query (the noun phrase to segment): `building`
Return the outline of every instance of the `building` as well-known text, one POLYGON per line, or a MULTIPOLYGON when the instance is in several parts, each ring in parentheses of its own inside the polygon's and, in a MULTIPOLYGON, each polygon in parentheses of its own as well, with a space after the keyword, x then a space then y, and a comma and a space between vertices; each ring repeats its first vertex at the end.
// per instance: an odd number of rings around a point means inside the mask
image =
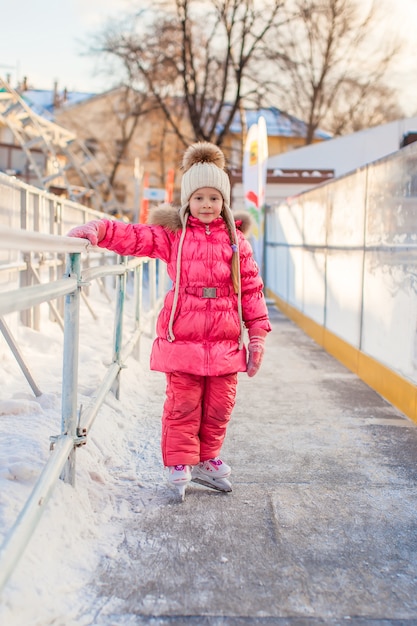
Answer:
MULTIPOLYGON (((0 170, 31 184, 102 211, 117 209, 118 205, 112 188, 107 177, 94 156, 73 132, 55 123, 52 116, 53 104, 50 110, 39 103, 39 93, 19 92, 0 79, 0 170)), ((55 92, 52 101, 57 104, 55 92)))
MULTIPOLYGON (((144 186, 148 187, 158 200, 163 197, 168 178, 175 174, 173 200, 178 203, 180 178, 179 168, 184 148, 183 143, 169 126, 159 107, 146 95, 134 92, 122 86, 100 94, 70 93, 65 90, 59 92, 55 83, 53 90, 22 89, 19 96, 40 117, 73 137, 86 148, 87 153, 74 150, 75 142, 68 141, 62 152, 62 171, 67 184, 61 180, 53 190, 57 192, 76 189, 78 194, 77 200, 83 201, 82 192, 91 177, 87 171, 87 179, 82 179, 87 160, 94 161, 107 178, 117 203, 128 217, 135 217, 139 211, 139 204, 145 193, 144 186), (69 168, 68 158, 78 167, 69 168)), ((222 146, 230 169, 234 206, 242 203, 241 165, 246 134, 251 125, 263 116, 267 124, 269 156, 273 157, 301 150, 305 142, 306 123, 272 107, 258 110, 247 109, 236 113, 222 146)), ((304 184, 314 185, 333 175, 332 167, 320 172, 313 166, 302 172, 297 166, 269 173, 269 184, 280 189, 278 196, 299 190, 304 184)), ((2 159, 0 146, 0 169, 10 172, 15 171, 28 182, 36 184, 33 169, 19 143, 7 136, 8 156, 2 159), (14 167, 19 158, 22 162, 20 167, 14 167)), ((171 102, 171 110, 185 137, 193 137, 181 100, 171 102)), ((318 130, 313 138, 317 144, 330 140, 330 135, 318 130)), ((45 159, 45 151, 39 150, 38 159, 45 159)), ((37 145, 32 146, 32 156, 36 155, 37 145)), ((53 172, 43 174, 46 181, 53 172)), ((49 169, 43 162, 43 171, 49 169)), ((1 138, 1 116, 0 112, 0 142, 1 138)))
MULTIPOLYGON (((298 152, 305 146, 305 139, 307 131, 307 126, 303 121, 275 108, 271 107, 257 110, 246 110, 244 123, 247 130, 262 117, 264 118, 266 124, 268 140, 268 154, 270 158, 286 154, 298 152)), ((289 196, 328 180, 334 176, 334 171, 332 167, 326 168, 320 170, 313 166, 301 170, 297 163, 290 168, 278 169, 280 168, 271 169, 268 162, 266 203, 272 205, 289 196)), ((231 168, 232 202, 233 208, 241 208, 245 205, 242 175, 242 170, 239 166, 231 168)), ((235 143, 241 142, 244 135, 240 116, 236 116, 230 129, 231 141, 235 143)), ((318 129, 314 136, 313 146, 330 140, 332 135, 318 129)))

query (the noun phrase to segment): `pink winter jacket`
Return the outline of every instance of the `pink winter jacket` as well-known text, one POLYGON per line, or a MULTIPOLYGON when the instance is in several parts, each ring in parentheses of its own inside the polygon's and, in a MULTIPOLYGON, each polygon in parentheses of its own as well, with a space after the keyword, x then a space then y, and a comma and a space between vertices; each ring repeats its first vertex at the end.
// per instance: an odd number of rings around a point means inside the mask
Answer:
MULTIPOLYGON (((173 326, 175 341, 167 340, 168 323, 173 302, 178 246, 182 228, 177 210, 165 205, 151 211, 151 224, 127 224, 116 221, 105 221, 106 227, 105 235, 98 245, 126 256, 145 256, 166 261, 168 274, 174 284, 167 294, 157 321, 157 335, 151 351, 151 369, 163 372, 177 371, 206 376, 218 376, 246 370, 246 350, 238 347, 240 328, 237 306, 237 296, 234 292, 231 277, 231 264, 232 252, 228 231, 224 220, 220 217, 213 221, 208 227, 191 215, 188 219, 185 239, 182 247, 179 296, 173 326), (203 297, 205 288, 216 288, 216 297, 203 297)), ((243 321, 247 329, 259 328, 271 331, 263 290, 263 283, 249 243, 242 233, 238 230, 241 271, 243 321)), ((236 222, 238 228, 241 222, 236 222)))

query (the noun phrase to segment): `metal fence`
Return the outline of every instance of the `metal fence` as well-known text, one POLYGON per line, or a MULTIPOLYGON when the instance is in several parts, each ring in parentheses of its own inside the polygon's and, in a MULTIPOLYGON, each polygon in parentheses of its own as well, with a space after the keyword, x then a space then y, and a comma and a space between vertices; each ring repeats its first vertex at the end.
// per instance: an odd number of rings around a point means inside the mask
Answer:
MULTIPOLYGON (((0 226, 0 251, 10 253, 15 252, 26 255, 47 254, 67 255, 63 276, 42 282, 40 275, 35 284, 21 285, 17 280, 14 288, 0 293, 0 329, 35 394, 41 393, 20 352, 17 344, 3 316, 29 310, 45 302, 51 303, 58 298, 64 298, 62 326, 64 331, 61 428, 59 435, 51 436, 51 454, 26 503, 0 549, 0 590, 4 587, 30 539, 44 510, 58 477, 74 485, 76 452, 78 447, 86 444, 89 431, 108 392, 113 391, 118 398, 120 373, 128 356, 132 353, 137 356, 140 336, 151 323, 152 330, 165 290, 166 274, 164 265, 155 260, 136 258, 130 259, 113 255, 103 256, 86 241, 52 234, 43 234, 0 226), (109 275, 115 280, 116 292, 111 363, 90 405, 82 411, 77 407, 78 387, 78 350, 81 300, 91 281, 102 280, 109 275), (133 273, 134 327, 127 339, 124 327, 124 316, 127 276, 133 273), (144 306, 144 291, 143 268, 148 265, 149 283, 148 306, 144 306), (96 266, 90 266, 90 257, 96 257, 96 266)), ((16 256, 16 269, 23 263, 16 256)), ((55 309, 53 314, 60 316, 55 309)))
MULTIPOLYGON (((102 218, 103 214, 90 208, 24 183, 13 177, 0 173, 0 225, 7 228, 27 230, 29 234, 35 232, 53 235, 65 235, 73 226, 90 220, 102 218)), ((7 245, 7 240, 0 247, 0 292, 13 286, 22 288, 40 283, 40 274, 47 270, 50 282, 62 277, 65 267, 65 254, 59 249, 52 253, 47 247, 21 251, 7 245)), ((35 305, 20 312, 20 319, 23 324, 36 330, 40 328, 39 306, 35 305)), ((50 317, 62 326, 62 299, 56 302, 50 301, 50 317)), ((85 265, 91 262, 94 255, 90 254, 84 261, 85 265)))

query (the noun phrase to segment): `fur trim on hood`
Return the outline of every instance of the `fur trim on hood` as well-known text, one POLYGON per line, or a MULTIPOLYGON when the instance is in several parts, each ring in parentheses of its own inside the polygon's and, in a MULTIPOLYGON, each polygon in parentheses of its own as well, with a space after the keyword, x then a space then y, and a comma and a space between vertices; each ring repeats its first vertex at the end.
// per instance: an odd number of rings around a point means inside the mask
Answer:
POLYGON ((181 229, 182 227, 178 209, 168 203, 164 203, 159 205, 150 207, 147 220, 147 223, 151 225, 160 225, 174 232, 181 229))
MULTIPOLYGON (((160 225, 174 232, 181 229, 182 227, 179 209, 168 203, 164 203, 160 205, 151 207, 148 216, 147 223, 151 225, 160 225)), ((233 214, 236 223, 236 227, 247 237, 249 236, 252 226, 252 219, 249 213, 245 211, 234 213, 233 214)))
POLYGON ((253 224, 252 217, 248 211, 241 211, 237 212, 233 212, 233 216, 235 220, 237 228, 248 238, 250 236, 253 224))

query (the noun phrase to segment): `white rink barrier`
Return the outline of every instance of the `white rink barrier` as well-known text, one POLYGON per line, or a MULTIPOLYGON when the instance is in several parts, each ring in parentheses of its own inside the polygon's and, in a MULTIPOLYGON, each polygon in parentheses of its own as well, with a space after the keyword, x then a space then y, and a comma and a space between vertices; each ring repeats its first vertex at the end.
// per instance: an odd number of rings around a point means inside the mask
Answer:
POLYGON ((266 215, 265 278, 268 293, 285 313, 299 324, 321 345, 410 418, 417 422, 417 142, 385 158, 341 178, 321 185, 269 210, 266 215))

